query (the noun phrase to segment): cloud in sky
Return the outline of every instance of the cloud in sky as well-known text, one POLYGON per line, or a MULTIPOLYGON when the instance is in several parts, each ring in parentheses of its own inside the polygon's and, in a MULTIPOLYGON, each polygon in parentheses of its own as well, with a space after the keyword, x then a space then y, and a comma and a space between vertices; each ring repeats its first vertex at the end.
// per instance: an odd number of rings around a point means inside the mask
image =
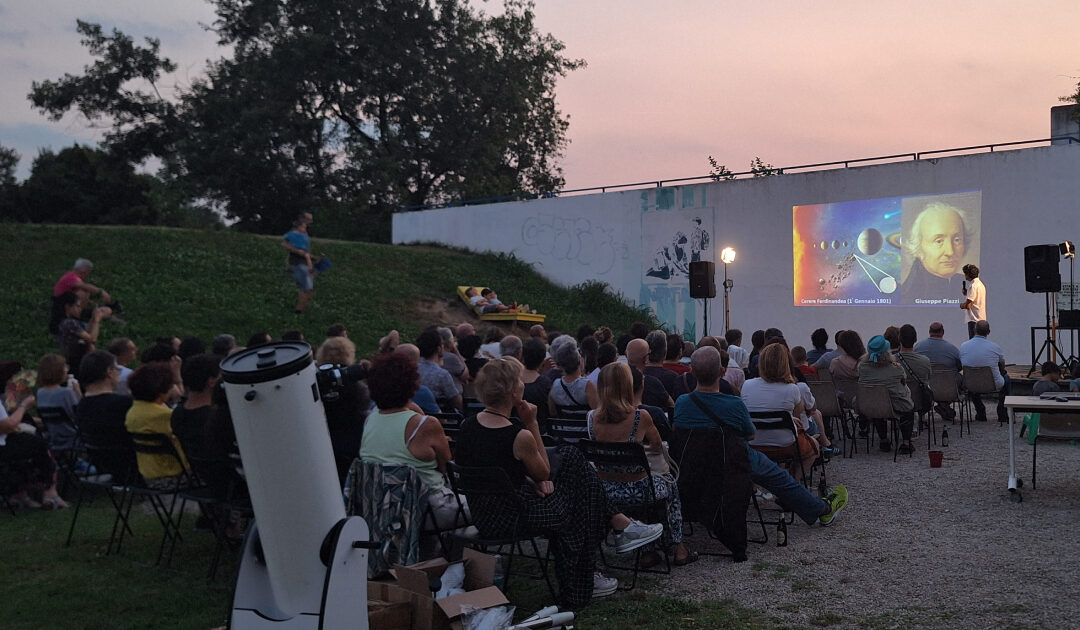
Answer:
MULTIPOLYGON (((701 0, 661 3, 650 0, 540 0, 535 9, 538 26, 566 43, 566 53, 590 64, 559 82, 559 106, 571 117, 570 144, 563 163, 568 188, 705 174, 709 153, 734 170, 743 170, 755 155, 778 166, 1043 137, 1048 135, 1049 108, 1073 90, 1080 74, 1080 44, 1071 31, 1080 9, 1073 0, 1018 3, 1001 0, 913 0, 893 3, 852 0, 811 3, 779 1, 701 0)), ((48 2, 0 1, 0 144, 16 147, 24 157, 23 172, 39 146, 59 147, 62 136, 91 142, 99 135, 72 115, 55 124, 30 109, 26 98, 31 82, 78 72, 89 60, 75 33, 76 17, 119 28, 133 37, 159 37, 163 52, 181 67, 171 80, 186 86, 208 58, 219 56, 215 38, 200 25, 214 21, 212 6, 203 0, 55 0, 48 2)), ((499 11, 494 2, 478 4, 486 11, 499 11)))

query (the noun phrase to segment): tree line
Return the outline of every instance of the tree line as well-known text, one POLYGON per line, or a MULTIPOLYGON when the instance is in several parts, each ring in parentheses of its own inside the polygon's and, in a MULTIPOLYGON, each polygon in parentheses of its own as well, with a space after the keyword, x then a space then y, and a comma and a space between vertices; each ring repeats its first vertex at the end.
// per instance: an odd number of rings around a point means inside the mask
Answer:
POLYGON ((478 12, 465 0, 212 0, 217 18, 210 26, 226 54, 209 62, 192 85, 163 92, 162 80, 177 68, 152 37, 138 40, 118 30, 79 20, 76 27, 92 60, 80 73, 34 82, 28 96, 34 108, 54 121, 73 111, 107 130, 100 147, 70 147, 55 153, 44 151, 33 161, 30 177, 20 185, 14 179, 15 152, 0 148, 0 218, 35 221, 201 225, 223 220, 247 231, 282 232, 299 211, 319 212, 321 224, 334 223, 341 237, 387 240, 391 215, 398 207, 481 197, 557 191, 564 183, 558 162, 567 144, 568 117, 559 110, 555 98, 556 81, 585 63, 565 56, 562 42, 536 29, 531 1, 506 0, 500 15, 478 12), (136 173, 136 165, 161 164, 155 175, 136 173))

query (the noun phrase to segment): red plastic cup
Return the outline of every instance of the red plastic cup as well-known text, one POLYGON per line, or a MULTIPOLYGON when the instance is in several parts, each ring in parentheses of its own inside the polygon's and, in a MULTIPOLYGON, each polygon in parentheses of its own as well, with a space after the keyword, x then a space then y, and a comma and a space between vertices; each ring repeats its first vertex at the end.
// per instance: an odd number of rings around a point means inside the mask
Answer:
POLYGON ((934 468, 938 468, 942 467, 943 457, 943 451, 935 450, 929 451, 930 467, 934 468))

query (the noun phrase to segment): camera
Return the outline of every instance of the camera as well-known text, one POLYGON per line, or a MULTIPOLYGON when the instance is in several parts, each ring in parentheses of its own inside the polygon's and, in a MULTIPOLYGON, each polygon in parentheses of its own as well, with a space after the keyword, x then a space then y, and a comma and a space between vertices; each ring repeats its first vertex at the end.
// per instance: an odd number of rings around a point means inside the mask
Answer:
POLYGON ((317 367, 316 379, 320 396, 326 402, 334 401, 341 397, 343 391, 348 387, 366 378, 367 372, 366 366, 356 365, 345 366, 338 364, 324 364, 317 367))

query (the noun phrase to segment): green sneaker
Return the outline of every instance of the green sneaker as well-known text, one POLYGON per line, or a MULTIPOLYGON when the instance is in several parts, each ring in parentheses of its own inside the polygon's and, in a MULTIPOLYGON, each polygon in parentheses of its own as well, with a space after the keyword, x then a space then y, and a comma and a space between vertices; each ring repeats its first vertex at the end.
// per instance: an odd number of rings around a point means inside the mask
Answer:
POLYGON ((832 524, 839 513, 846 505, 848 498, 848 493, 845 485, 839 485, 824 499, 831 509, 827 513, 819 517, 819 521, 822 526, 828 526, 832 524))

